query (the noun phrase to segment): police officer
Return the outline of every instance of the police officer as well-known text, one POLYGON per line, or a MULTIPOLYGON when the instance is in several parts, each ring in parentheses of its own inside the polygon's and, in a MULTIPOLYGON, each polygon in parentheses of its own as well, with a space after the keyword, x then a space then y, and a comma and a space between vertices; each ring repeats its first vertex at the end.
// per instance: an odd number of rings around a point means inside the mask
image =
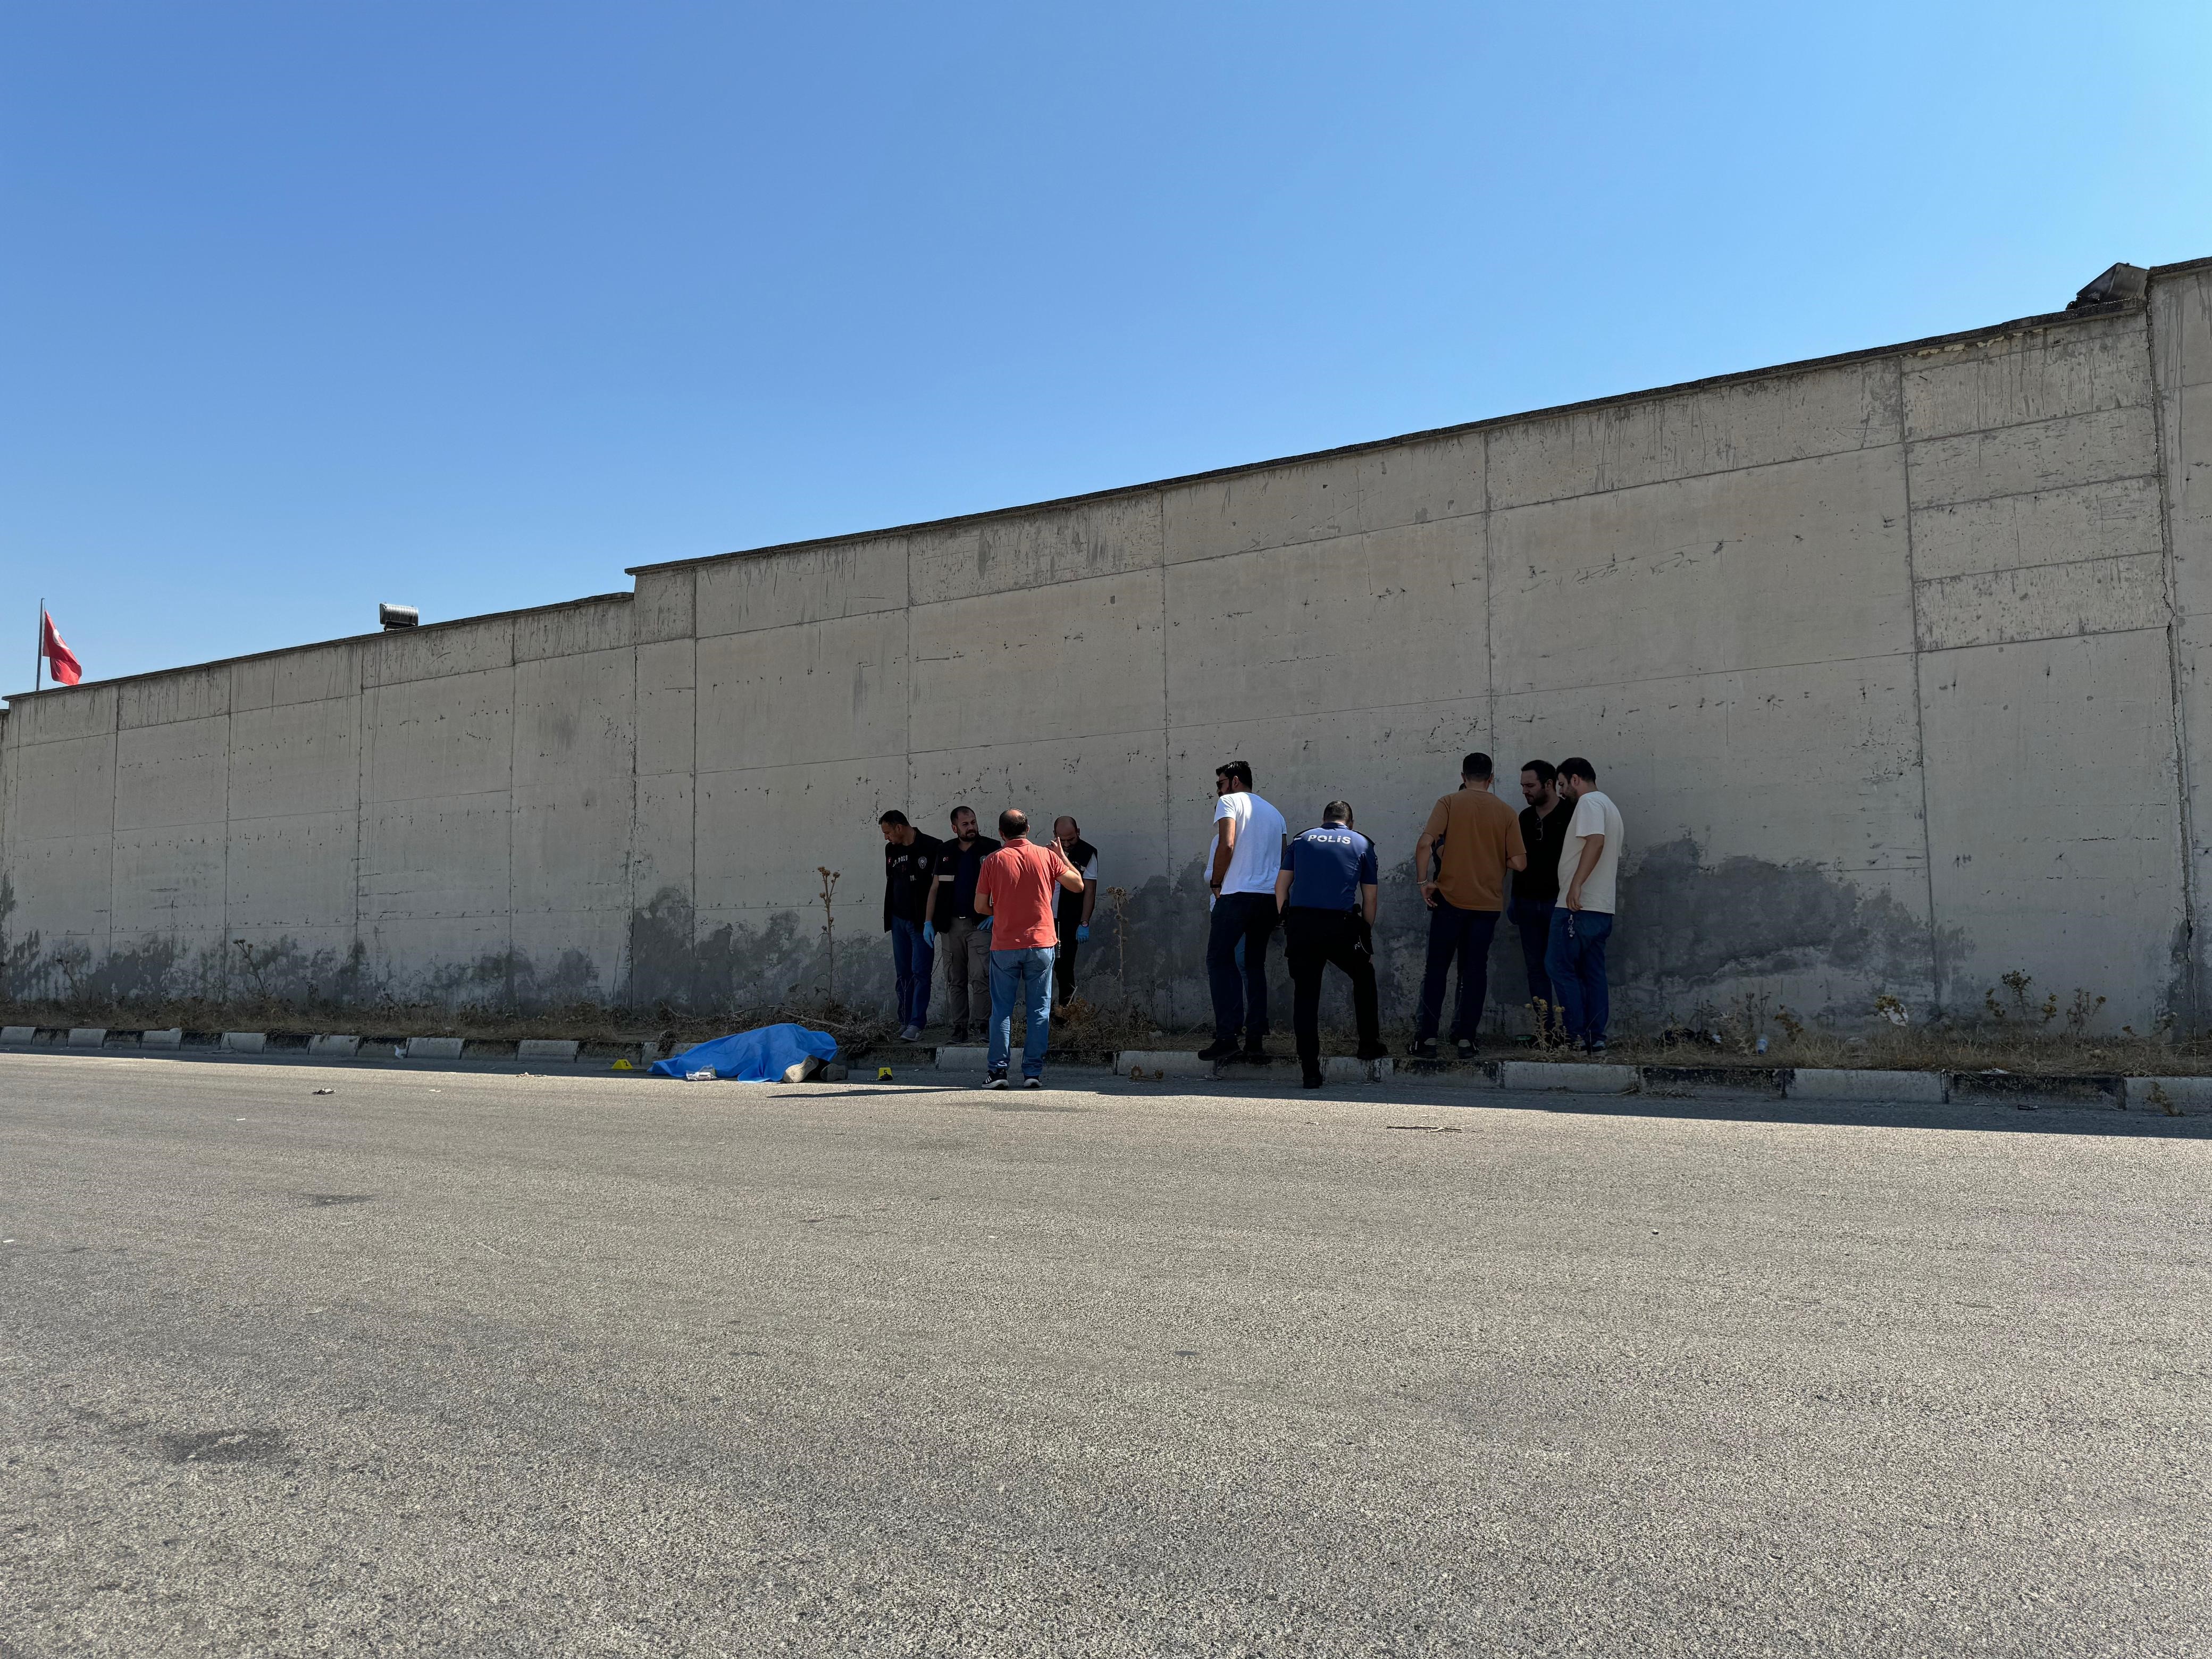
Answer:
POLYGON ((1304 1087, 1317 1088, 1322 1084, 1319 1052, 1319 1007, 1323 968, 1332 963, 1350 975, 1361 1060, 1382 1058, 1372 939, 1379 888, 1378 860, 1372 842, 1352 828, 1353 814, 1348 801, 1333 800, 1323 808, 1323 823, 1290 840, 1285 849, 1276 885, 1276 902, 1283 916, 1288 964, 1294 985, 1294 1029, 1304 1087))

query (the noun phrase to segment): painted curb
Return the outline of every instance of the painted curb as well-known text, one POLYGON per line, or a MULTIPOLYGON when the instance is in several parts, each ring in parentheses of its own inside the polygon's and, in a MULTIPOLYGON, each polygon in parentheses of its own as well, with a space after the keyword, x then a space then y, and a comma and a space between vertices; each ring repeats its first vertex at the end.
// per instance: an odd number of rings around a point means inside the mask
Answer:
POLYGON ((1394 1062, 1387 1058, 1371 1061, 1364 1061, 1352 1056, 1325 1056, 1322 1060, 1322 1074, 1327 1084, 1351 1084, 1388 1083, 1394 1080, 1394 1062))
POLYGON ((1787 1098, 1889 1102, 1896 1103, 1942 1103, 1949 1097, 1945 1076, 1941 1073, 1890 1071, 1866 1068, 1799 1068, 1795 1071, 1785 1090, 1787 1098))
POLYGON ((1637 1066, 1623 1065, 1539 1062, 1508 1060, 1498 1064, 1498 1084, 1503 1089, 1526 1091, 1545 1091, 1610 1094, 1628 1093, 1642 1087, 1637 1066))
POLYGON ((225 1031, 222 1036, 222 1047, 229 1053, 259 1054, 266 1048, 267 1038, 265 1032, 225 1031))
POLYGON ((465 1039, 460 1037, 447 1036, 414 1036, 407 1039, 404 1047, 404 1057, 410 1059, 455 1060, 461 1057, 465 1039))

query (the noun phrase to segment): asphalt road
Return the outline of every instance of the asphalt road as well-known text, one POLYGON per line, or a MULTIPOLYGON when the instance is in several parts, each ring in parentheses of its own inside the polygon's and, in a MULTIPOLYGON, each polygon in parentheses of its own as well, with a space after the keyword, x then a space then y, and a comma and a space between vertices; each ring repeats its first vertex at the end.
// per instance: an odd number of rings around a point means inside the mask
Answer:
POLYGON ((0 1655, 1233 1654, 2187 1655, 2211 1650, 2206 1435, 2212 1415, 2208 1124, 2100 1114, 1540 1101, 1396 1090, 1285 1097, 1128 1086, 1033 1095, 841 1085, 773 1088, 82 1056, 4 1055, 0 1083, 0 1655))

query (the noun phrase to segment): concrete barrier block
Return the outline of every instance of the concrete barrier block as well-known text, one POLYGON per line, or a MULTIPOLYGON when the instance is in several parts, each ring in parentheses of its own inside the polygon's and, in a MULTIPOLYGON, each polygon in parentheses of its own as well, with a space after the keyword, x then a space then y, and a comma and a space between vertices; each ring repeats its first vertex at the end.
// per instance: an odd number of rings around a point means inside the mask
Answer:
POLYGON ((456 1036, 410 1036, 405 1043, 405 1057, 410 1059, 456 1060, 461 1057, 465 1039, 456 1036))
POLYGON ((1617 1065, 1507 1060, 1499 1064, 1499 1085, 1509 1090, 1565 1091, 1582 1093, 1617 1094, 1630 1092, 1641 1085, 1636 1067, 1617 1065))
POLYGON ((1796 1068, 1786 1089, 1787 1098, 1887 1102, 1899 1103, 1942 1103, 1948 1097, 1945 1078, 1941 1073, 1895 1071, 1871 1068, 1796 1068))
POLYGON ((72 1048, 99 1048, 104 1046, 107 1035, 107 1028, 70 1028, 67 1033, 66 1046, 72 1048))
POLYGON ((181 1048, 184 1035, 182 1028, 169 1028, 163 1030, 151 1030, 142 1032, 140 1038, 140 1046, 146 1048, 164 1049, 181 1048))
POLYGON ((356 1056, 363 1039, 358 1035, 317 1035, 310 1037, 307 1050, 311 1055, 333 1057, 352 1058, 356 1056))
MULTIPOLYGON (((1174 1079, 1212 1079, 1221 1075, 1221 1069, 1215 1063, 1200 1060, 1194 1051, 1122 1051, 1115 1056, 1114 1071, 1126 1079, 1140 1071, 1143 1080, 1174 1079)), ((1256 1075, 1260 1068, 1245 1068, 1256 1075)))
POLYGON ((523 1039, 517 1044, 517 1058, 525 1060, 547 1060, 573 1062, 577 1059, 580 1045, 577 1040, 546 1039, 523 1039))
POLYGON ((936 1051, 935 1067, 941 1071, 963 1071, 984 1072, 988 1064, 988 1048, 979 1045, 940 1046, 936 1051))
POLYGON ((26 1025, 9 1025, 0 1028, 0 1043, 28 1045, 34 1042, 36 1033, 36 1027, 26 1025))
POLYGON ((226 1031, 222 1035, 222 1047, 227 1051, 237 1053, 258 1054, 265 1050, 267 1041, 266 1034, 263 1032, 226 1031))
POLYGON ((1371 1061, 1364 1061, 1351 1056, 1327 1056, 1322 1060, 1324 1081, 1329 1084, 1364 1084, 1391 1081, 1394 1073, 1394 1062, 1387 1058, 1371 1061))
POLYGON ((2124 1080, 2125 1100, 2128 1109, 2169 1115, 2196 1115, 2212 1112, 2212 1077, 2130 1077, 2124 1080))

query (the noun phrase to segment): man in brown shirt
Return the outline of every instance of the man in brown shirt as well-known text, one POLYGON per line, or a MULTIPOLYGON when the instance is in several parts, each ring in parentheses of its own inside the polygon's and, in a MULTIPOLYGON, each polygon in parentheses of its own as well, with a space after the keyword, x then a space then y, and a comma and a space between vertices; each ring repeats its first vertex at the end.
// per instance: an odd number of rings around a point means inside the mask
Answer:
POLYGON ((1438 799, 1417 842, 1413 862, 1416 878, 1431 916, 1419 1014, 1410 1053, 1417 1058, 1435 1059, 1446 974, 1457 957, 1457 993, 1451 1035, 1459 1058, 1470 1059, 1486 994, 1487 956, 1504 901, 1505 872, 1526 869, 1527 856, 1516 814, 1492 793, 1493 767, 1489 755, 1477 751, 1464 757, 1460 791, 1438 799))

